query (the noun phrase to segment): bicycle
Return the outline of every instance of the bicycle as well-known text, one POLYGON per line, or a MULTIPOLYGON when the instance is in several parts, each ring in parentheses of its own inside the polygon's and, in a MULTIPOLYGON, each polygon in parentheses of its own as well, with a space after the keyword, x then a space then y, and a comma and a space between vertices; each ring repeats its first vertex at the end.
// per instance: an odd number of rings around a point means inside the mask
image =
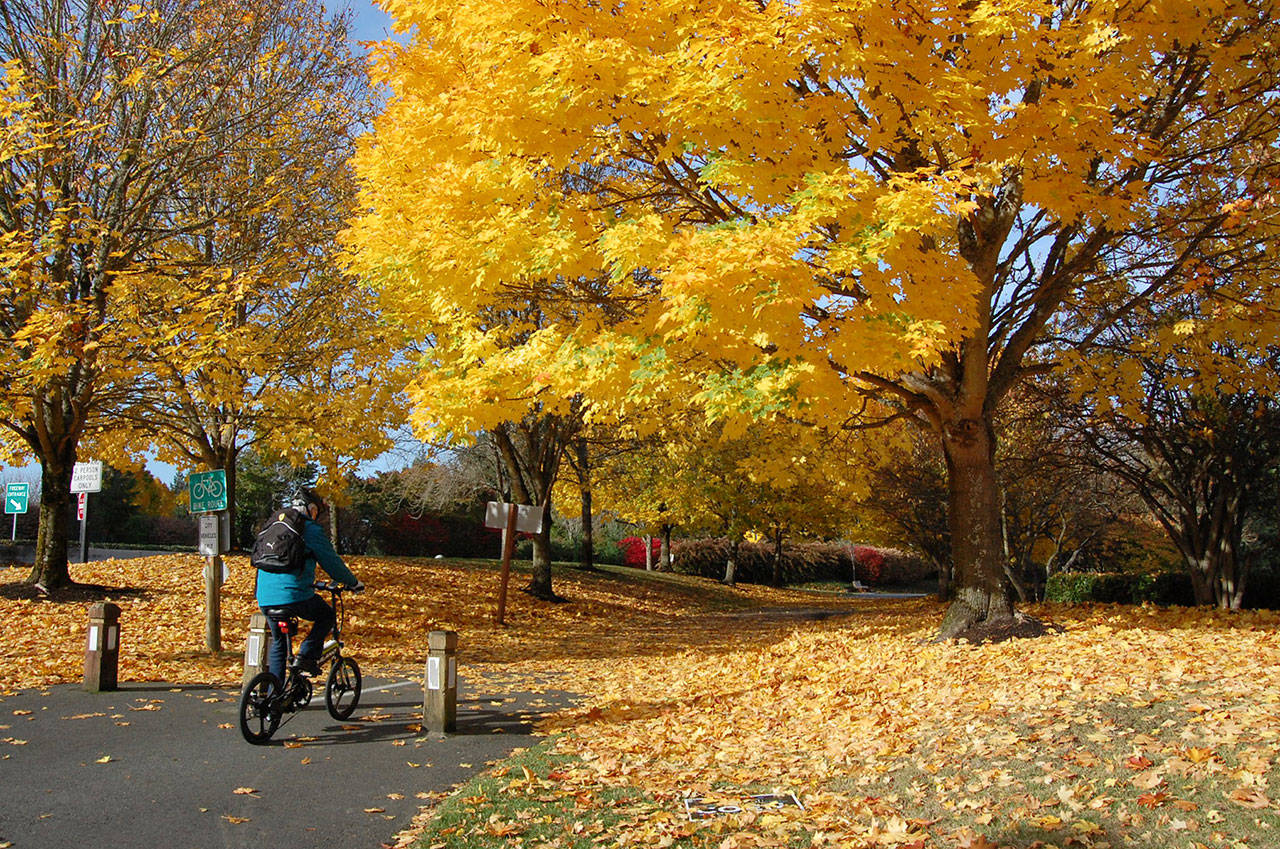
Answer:
MULTIPOLYGON (((298 618, 281 611, 279 616, 272 616, 272 608, 264 610, 272 628, 274 639, 284 639, 286 646, 285 680, 281 682, 270 670, 258 673, 243 688, 239 702, 239 725, 243 737, 251 744, 266 744, 279 727, 286 713, 293 714, 309 705, 313 695, 313 682, 299 670, 293 653, 292 638, 298 628, 298 618)), ((348 719, 359 702, 362 681, 359 667, 354 659, 342 655, 343 642, 340 636, 345 617, 342 595, 349 589, 333 582, 316 582, 315 588, 330 593, 336 616, 332 634, 326 642, 318 662, 322 668, 328 663, 329 669, 325 687, 325 704, 330 716, 339 721, 348 719)))

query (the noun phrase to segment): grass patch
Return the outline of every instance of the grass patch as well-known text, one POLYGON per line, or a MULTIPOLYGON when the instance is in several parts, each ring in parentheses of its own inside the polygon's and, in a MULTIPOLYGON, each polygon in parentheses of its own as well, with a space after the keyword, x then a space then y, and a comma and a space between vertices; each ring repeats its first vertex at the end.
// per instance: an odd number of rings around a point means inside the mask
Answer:
POLYGON ((576 759, 553 752, 554 742, 550 740, 516 754, 492 770, 468 782, 436 806, 415 840, 419 849, 478 849, 517 842, 530 846, 547 845, 570 849, 585 849, 599 845, 600 838, 634 817, 634 809, 646 801, 642 794, 628 787, 577 792, 564 786, 565 769, 576 759))
POLYGON ((1230 717, 1253 707, 1247 703, 1205 705, 1193 689, 1154 703, 1107 700, 1075 715, 1010 717, 986 725, 983 736, 958 743, 953 729, 923 729, 913 757, 900 759, 896 767, 881 775, 865 773, 831 782, 832 791, 848 794, 873 794, 929 824, 933 833, 957 837, 976 830, 997 847, 1131 847, 1135 849, 1165 849, 1170 846, 1280 846, 1280 819, 1266 792, 1280 777, 1270 745, 1242 745, 1230 736, 1230 717), (1251 835, 1249 844, 1228 840, 1228 835, 1251 835), (1227 736, 1214 719, 1227 719, 1227 736))
MULTIPOLYGON (((810 846, 811 837, 791 807, 789 817, 756 811, 695 821, 688 819, 682 796, 667 794, 657 798, 628 785, 597 786, 582 780, 584 763, 579 758, 556 751, 554 737, 530 749, 516 752, 497 767, 461 785, 422 818, 409 836, 415 849, 491 849, 496 846, 522 846, 537 849, 592 849, 602 846, 656 846, 698 849, 723 846, 726 836, 746 830, 772 834, 772 846, 810 846)), ((768 787, 750 785, 704 793, 704 798, 715 804, 738 802, 741 794, 770 792, 768 787)))

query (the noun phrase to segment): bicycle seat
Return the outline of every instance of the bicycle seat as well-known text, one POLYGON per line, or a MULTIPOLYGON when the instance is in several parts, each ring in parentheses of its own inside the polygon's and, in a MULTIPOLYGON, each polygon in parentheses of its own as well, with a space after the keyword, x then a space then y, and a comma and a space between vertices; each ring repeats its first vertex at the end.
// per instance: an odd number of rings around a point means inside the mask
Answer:
POLYGON ((262 608, 263 614, 270 620, 291 620, 296 618, 294 614, 286 608, 272 607, 262 608))

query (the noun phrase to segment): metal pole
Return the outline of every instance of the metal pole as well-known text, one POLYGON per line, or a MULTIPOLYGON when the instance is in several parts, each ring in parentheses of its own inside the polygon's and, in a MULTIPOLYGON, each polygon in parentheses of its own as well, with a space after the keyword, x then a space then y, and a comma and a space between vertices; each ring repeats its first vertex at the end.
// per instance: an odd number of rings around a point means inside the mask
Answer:
POLYGON ((16 541, 16 531, 17 517, 17 513, 13 513, 13 528, 11 541, 16 541))
POLYGON ((80 563, 84 564, 88 562, 87 513, 88 515, 88 493, 82 493, 83 501, 83 508, 80 529, 80 563))

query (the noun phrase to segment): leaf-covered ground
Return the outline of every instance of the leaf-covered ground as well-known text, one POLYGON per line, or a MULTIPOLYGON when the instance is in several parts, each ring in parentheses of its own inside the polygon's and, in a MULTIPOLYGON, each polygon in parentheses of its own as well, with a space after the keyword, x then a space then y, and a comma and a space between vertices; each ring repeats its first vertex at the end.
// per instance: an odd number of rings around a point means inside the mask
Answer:
MULTIPOLYGON (((435 807, 404 840, 431 849, 491 846, 572 849, 600 846, 870 846, 931 847, 1270 849, 1280 846, 1280 770, 1280 617, 1273 613, 1238 614, 1109 606, 1037 608, 1031 612, 1065 627, 1062 634, 985 646, 930 643, 943 609, 932 601, 854 601, 637 574, 557 574, 557 586, 572 602, 547 606, 513 590, 506 629, 492 625, 493 567, 356 558, 355 570, 375 588, 353 607, 351 639, 361 660, 417 669, 430 628, 458 629, 466 668, 518 678, 541 673, 587 700, 547 723, 548 745, 499 767, 435 807), (691 795, 740 807, 743 794, 794 794, 803 806, 689 820, 683 800, 691 795), (844 614, 815 622, 787 609, 839 606, 844 614)), ((120 598, 126 624, 122 677, 225 682, 238 681, 238 650, 250 607, 247 568, 239 562, 224 601, 228 654, 212 664, 198 653, 204 635, 199 559, 191 556, 105 564, 78 579, 136 587, 142 593, 120 598)), ((7 687, 79 678, 85 606, 10 599, 13 587, 0 587, 0 636, 7 687)))
MULTIPOLYGON (((511 578, 503 627, 494 623, 498 577, 494 563, 355 557, 347 561, 370 590, 348 602, 348 633, 354 653, 369 671, 420 672, 427 654, 427 632, 440 628, 459 632, 461 663, 495 673, 524 668, 558 670, 564 666, 624 656, 665 654, 686 647, 714 653, 739 645, 739 635, 722 627, 721 614, 743 613, 765 605, 794 608, 814 605, 813 594, 746 586, 731 588, 693 578, 641 574, 623 568, 597 573, 558 569, 554 584, 567 603, 546 605, 519 591, 529 578, 514 570, 511 578)), ((112 588, 98 594, 74 591, 46 599, 23 583, 29 568, 0 568, 0 690, 81 680, 88 608, 94 599, 105 598, 121 606, 122 638, 120 680, 185 682, 238 686, 248 619, 257 609, 253 597, 253 572, 244 557, 227 557, 229 580, 222 590, 223 654, 214 657, 205 652, 204 559, 194 555, 170 555, 70 566, 76 582, 112 588)), ((764 630, 781 635, 791 627, 787 617, 776 617, 764 630)))

